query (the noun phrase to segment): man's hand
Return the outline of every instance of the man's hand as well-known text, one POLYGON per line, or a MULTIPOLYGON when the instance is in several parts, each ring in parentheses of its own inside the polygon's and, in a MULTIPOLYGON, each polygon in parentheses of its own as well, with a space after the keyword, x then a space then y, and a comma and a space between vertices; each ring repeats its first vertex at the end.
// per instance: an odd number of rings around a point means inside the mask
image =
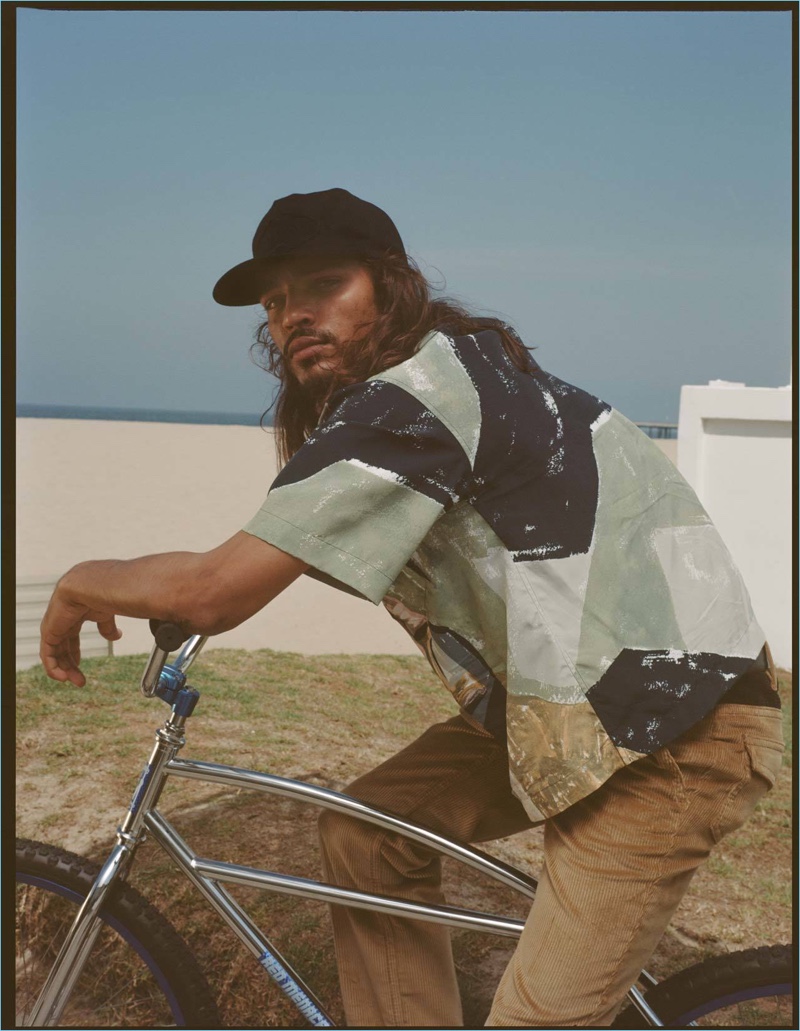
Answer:
POLYGON ((62 581, 56 587, 41 624, 41 636, 40 657, 46 672, 50 678, 60 681, 69 681, 78 686, 84 686, 85 678, 80 669, 80 629, 85 622, 95 622, 101 635, 111 641, 121 638, 121 632, 116 625, 114 613, 94 610, 84 604, 69 599, 67 590, 61 586, 62 581))

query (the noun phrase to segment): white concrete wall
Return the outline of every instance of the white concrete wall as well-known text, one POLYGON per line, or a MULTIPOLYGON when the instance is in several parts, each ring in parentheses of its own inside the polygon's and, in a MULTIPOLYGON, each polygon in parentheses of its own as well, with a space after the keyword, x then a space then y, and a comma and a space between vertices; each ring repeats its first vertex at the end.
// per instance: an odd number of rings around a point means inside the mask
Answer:
MULTIPOLYGON (((170 550, 209 550, 239 530, 259 508, 277 471, 272 432, 255 427, 57 419, 19 418, 17 422, 17 578, 57 578, 73 564, 87 559, 131 557, 170 550)), ((214 638, 214 646, 289 650, 310 653, 375 653, 420 654, 409 637, 384 610, 304 576, 260 613, 233 630, 214 638)), ((148 651, 153 641, 143 620, 121 619, 122 639, 113 645, 116 655, 148 651)))
POLYGON ((789 388, 756 388, 714 381, 707 386, 683 386, 681 394, 678 439, 678 468, 693 487, 723 537, 748 586, 756 616, 766 633, 777 664, 790 668, 792 657, 792 457, 791 392, 789 388))

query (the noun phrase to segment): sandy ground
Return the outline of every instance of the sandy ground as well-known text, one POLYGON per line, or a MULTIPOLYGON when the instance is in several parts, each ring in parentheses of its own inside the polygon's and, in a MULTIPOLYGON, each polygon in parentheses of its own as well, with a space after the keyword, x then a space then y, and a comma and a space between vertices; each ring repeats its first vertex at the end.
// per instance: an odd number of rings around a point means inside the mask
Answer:
MULTIPOLYGON (((62 419, 18 418, 17 426, 17 578, 41 577, 52 582, 78 561, 102 558, 126 558, 172 550, 208 550, 237 532, 258 510, 277 472, 273 432, 256 427, 62 419)), ((313 654, 346 653, 417 654, 415 645, 383 610, 304 577, 265 610, 214 641, 217 647, 271 648, 313 654)), ((120 619, 124 637, 114 645, 115 654, 127 655, 149 650, 151 641, 144 621, 120 619)), ((662 445, 674 448, 676 441, 662 441, 662 445)))
MULTIPOLYGON (((257 427, 110 421, 19 418, 17 422, 17 577, 55 579, 77 562, 101 558, 126 558, 172 550, 209 550, 239 530, 258 510, 277 471, 272 431, 257 427)), ((303 576, 292 588, 244 624, 214 640, 218 648, 270 648, 314 654, 345 653, 419 654, 414 643, 384 610, 303 576)), ((126 655, 149 651, 152 643, 145 621, 121 618, 122 639, 113 646, 115 654, 126 655)))

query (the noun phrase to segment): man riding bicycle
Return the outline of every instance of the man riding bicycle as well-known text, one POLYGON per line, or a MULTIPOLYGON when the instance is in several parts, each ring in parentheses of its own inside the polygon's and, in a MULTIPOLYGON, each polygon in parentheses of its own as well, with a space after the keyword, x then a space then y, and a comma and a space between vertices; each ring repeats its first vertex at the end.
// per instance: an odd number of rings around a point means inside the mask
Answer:
MULTIPOLYGON (((386 213, 342 189, 277 200, 255 231, 252 256, 221 277, 213 295, 222 305, 262 304, 267 316, 257 335, 268 367, 281 380, 274 425, 283 466, 262 506, 242 531, 212 551, 81 563, 59 581, 42 625, 42 660, 51 678, 81 684, 78 632, 87 619, 115 640, 115 614, 171 620, 196 633, 215 634, 239 625, 305 572, 386 608, 409 631, 457 702, 460 712, 351 785, 347 793, 466 842, 489 841, 544 822, 544 869, 526 927, 496 994, 487 1026, 607 1026, 659 939, 696 870, 718 840, 743 822, 778 774, 782 745, 774 667, 739 573, 692 490, 655 445, 607 403, 543 371, 510 326, 433 296, 386 213)), ((333 906, 332 913, 343 998, 349 1026, 460 1026, 463 1018, 446 927, 333 906)), ((341 885, 427 902, 442 901, 439 859, 424 847, 331 811, 319 820, 326 877, 341 885)))

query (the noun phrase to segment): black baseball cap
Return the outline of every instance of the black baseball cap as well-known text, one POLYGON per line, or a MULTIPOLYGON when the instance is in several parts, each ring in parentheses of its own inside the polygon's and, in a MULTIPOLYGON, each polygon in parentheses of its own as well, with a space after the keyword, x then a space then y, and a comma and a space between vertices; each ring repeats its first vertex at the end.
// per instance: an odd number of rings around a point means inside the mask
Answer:
POLYGON ((381 257, 391 254, 407 259, 404 245, 396 227, 387 214, 375 205, 361 199, 341 188, 306 194, 293 194, 275 201, 258 226, 252 242, 253 258, 236 265, 223 275, 214 286, 213 297, 218 303, 229 306, 258 304, 263 291, 265 274, 276 262, 289 257, 302 256, 381 257))

